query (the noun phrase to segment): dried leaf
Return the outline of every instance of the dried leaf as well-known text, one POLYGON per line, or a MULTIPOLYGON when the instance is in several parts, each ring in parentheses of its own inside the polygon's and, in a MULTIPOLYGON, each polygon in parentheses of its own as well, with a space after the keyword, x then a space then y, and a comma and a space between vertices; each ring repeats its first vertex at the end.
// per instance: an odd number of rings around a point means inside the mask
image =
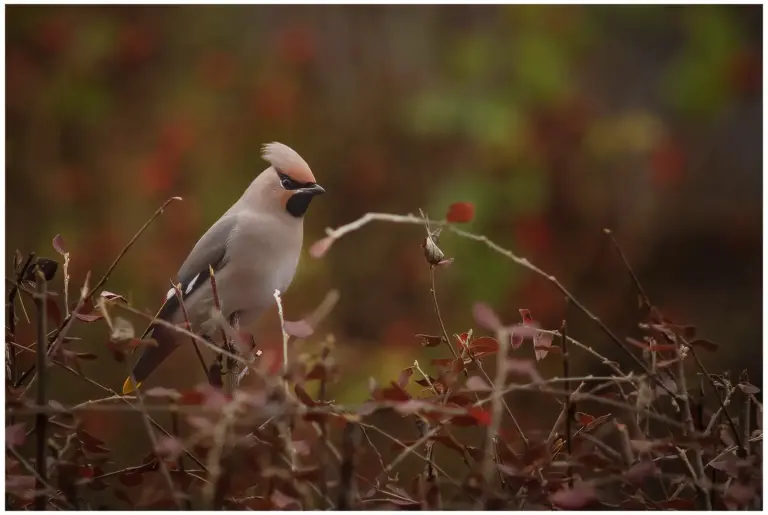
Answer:
POLYGON ((64 257, 68 252, 66 246, 62 237, 59 233, 54 238, 52 243, 55 250, 64 257))
POLYGON ((116 316, 113 322, 113 329, 111 339, 119 342, 135 339, 135 330, 132 324, 124 318, 116 316))
POLYGON ((475 208, 473 204, 468 202, 457 202, 450 205, 446 217, 446 221, 453 223, 467 223, 473 220, 475 212, 475 208))
POLYGON ((760 389, 757 387, 749 383, 744 382, 737 385, 744 393, 749 394, 756 394, 760 393, 760 389))
POLYGON ((397 382, 398 386, 404 389, 406 388, 409 382, 411 376, 413 375, 414 371, 413 367, 408 367, 403 370, 400 375, 397 382))
POLYGON ((477 302, 473 307, 473 318, 478 325, 486 329, 493 331, 497 331, 502 327, 502 323, 500 319, 493 309, 488 304, 481 302, 477 302))
POLYGON ((107 301, 117 301, 115 300, 121 301, 127 304, 127 300, 122 296, 105 290, 101 292, 100 297, 106 300, 107 301))
POLYGON ((553 338, 552 334, 546 333, 540 333, 534 337, 534 342, 535 356, 537 361, 545 358, 550 350, 551 345, 552 347, 553 338))
POLYGON ((445 341, 445 338, 441 336, 434 336, 423 334, 416 334, 415 336, 421 340, 422 346, 427 347, 434 347, 438 346, 445 341))

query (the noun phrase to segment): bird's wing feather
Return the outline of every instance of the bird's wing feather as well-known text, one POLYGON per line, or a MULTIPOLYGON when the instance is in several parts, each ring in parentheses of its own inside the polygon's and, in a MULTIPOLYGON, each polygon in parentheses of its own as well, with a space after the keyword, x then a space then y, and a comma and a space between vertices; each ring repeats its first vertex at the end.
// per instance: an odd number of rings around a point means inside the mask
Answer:
MULTIPOLYGON (((183 300, 192 294, 195 290, 208 282, 210 278, 210 266, 215 271, 220 270, 226 263, 228 259, 227 250, 228 243, 236 223, 236 216, 228 213, 212 226, 199 240, 182 265, 177 276, 177 282, 180 286, 183 300)), ((170 319, 179 307, 179 302, 175 291, 172 287, 168 292, 165 302, 158 313, 157 318, 166 320, 170 319)), ((145 332, 145 337, 153 327, 149 326, 145 332)))

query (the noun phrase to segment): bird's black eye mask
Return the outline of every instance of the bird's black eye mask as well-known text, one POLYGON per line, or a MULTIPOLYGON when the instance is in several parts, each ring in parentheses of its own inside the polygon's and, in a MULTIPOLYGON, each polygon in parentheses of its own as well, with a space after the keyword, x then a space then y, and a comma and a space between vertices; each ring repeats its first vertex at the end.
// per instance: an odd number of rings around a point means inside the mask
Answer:
POLYGON ((309 187, 315 184, 311 182, 302 183, 295 180, 278 170, 276 170, 281 182, 282 187, 286 190, 294 190, 309 187))

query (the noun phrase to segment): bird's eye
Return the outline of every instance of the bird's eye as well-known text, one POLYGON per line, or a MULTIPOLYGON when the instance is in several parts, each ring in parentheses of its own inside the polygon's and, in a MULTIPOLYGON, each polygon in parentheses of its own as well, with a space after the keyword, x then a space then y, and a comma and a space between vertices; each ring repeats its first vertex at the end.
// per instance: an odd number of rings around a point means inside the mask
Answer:
POLYGON ((287 177, 283 177, 281 180, 281 185, 286 189, 290 189, 292 185, 292 181, 287 177))

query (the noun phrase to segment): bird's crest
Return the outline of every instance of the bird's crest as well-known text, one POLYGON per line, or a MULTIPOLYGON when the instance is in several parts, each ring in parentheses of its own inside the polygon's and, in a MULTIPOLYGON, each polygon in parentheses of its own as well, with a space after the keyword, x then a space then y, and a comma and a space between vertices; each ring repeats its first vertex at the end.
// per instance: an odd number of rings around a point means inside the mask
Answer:
POLYGON ((278 170, 293 179, 301 183, 315 183, 316 181, 312 172, 305 160, 295 151, 286 145, 278 142, 274 142, 263 145, 262 157, 278 170))

